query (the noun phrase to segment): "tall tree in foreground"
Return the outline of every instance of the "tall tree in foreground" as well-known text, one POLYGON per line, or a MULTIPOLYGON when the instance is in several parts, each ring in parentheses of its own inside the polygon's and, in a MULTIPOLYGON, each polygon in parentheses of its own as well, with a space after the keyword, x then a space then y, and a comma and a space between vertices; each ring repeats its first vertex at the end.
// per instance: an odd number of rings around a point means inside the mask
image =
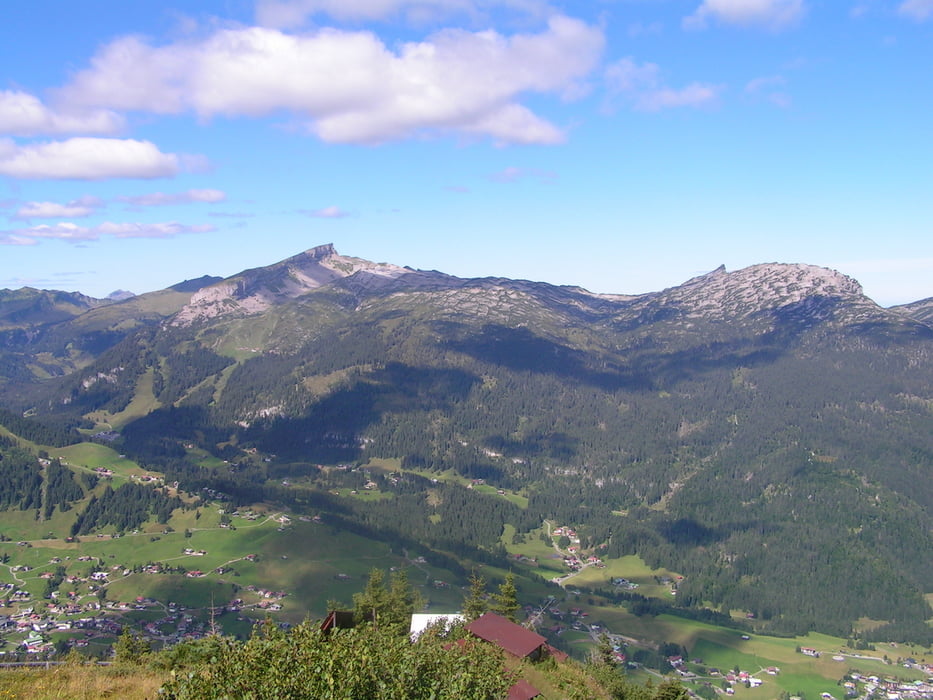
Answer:
POLYGON ((385 575, 381 569, 373 568, 364 590, 353 595, 354 616, 357 623, 369 621, 378 626, 382 614, 386 607, 388 599, 388 594, 385 587, 385 575))
POLYGON ((386 586, 384 572, 380 569, 373 568, 364 591, 353 595, 355 619, 357 623, 370 622, 376 627, 389 629, 404 633, 408 632, 412 613, 424 605, 421 596, 412 589, 404 570, 393 572, 390 577, 388 590, 386 586))
POLYGON ((464 599, 462 611, 465 619, 470 622, 482 616, 488 609, 486 585, 486 580, 474 570, 471 574, 469 581, 470 585, 469 591, 466 598, 464 599))
POLYGON ((405 569, 400 569, 390 575, 390 585, 387 597, 387 607, 384 616, 386 624, 396 627, 403 633, 407 633, 410 627, 411 617, 414 612, 424 607, 424 598, 411 586, 405 569))
POLYGON ((493 596, 493 602, 490 610, 508 619, 513 622, 517 622, 517 613, 520 607, 517 597, 517 590, 514 583, 514 574, 510 571, 507 575, 503 583, 500 584, 497 591, 493 596))

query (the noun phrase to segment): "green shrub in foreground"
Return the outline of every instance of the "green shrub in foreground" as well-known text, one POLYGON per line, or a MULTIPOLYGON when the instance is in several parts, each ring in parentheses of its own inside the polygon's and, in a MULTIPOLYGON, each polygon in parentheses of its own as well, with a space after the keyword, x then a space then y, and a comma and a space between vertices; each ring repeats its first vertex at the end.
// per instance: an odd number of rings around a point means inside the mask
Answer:
POLYGON ((504 698, 512 681, 504 670, 501 653, 491 646, 468 640, 457 646, 452 639, 464 637, 461 629, 443 636, 436 630, 427 630, 415 644, 405 636, 364 625, 352 630, 337 630, 324 635, 314 623, 305 622, 286 633, 268 623, 246 643, 223 639, 211 659, 193 670, 179 672, 162 688, 162 697, 181 700, 288 698, 292 699, 373 698, 406 700, 455 698, 466 700, 504 698))

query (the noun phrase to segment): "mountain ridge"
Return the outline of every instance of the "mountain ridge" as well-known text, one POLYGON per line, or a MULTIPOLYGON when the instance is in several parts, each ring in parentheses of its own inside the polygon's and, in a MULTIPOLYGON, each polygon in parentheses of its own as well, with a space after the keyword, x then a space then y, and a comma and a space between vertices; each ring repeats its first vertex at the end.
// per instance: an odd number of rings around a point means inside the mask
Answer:
POLYGON ((25 328, 46 325, 70 319, 94 308, 112 303, 110 299, 98 299, 76 292, 67 292, 55 290, 43 290, 31 287, 23 287, 17 290, 0 289, 0 330, 20 327, 25 328))
MULTIPOLYGON (((616 305, 621 309, 662 305, 677 307, 687 316, 702 316, 719 320, 752 315, 782 307, 806 305, 805 299, 821 298, 821 304, 810 304, 810 313, 828 312, 828 300, 845 301, 849 306, 850 320, 884 318, 883 309, 867 297, 856 280, 829 268, 797 263, 764 263, 729 272, 724 266, 664 290, 634 295, 593 293, 582 288, 498 277, 459 278, 435 271, 423 271, 386 263, 375 263, 339 254, 332 244, 323 244, 268 266, 246 270, 199 290, 173 320, 172 325, 182 325, 223 315, 260 313, 277 303, 297 298, 319 287, 335 284, 364 297, 377 292, 384 294, 407 291, 446 292, 465 289, 510 290, 521 293, 531 290, 539 294, 545 289, 553 299, 592 313, 607 313, 616 305)), ((911 317, 913 307, 905 305, 898 308, 911 317)))
POLYGON ((722 267, 665 290, 639 295, 600 295, 574 287, 497 277, 463 278, 344 256, 327 244, 274 264, 94 309, 27 338, 10 334, 2 346, 3 407, 64 428, 106 432, 122 452, 190 489, 210 488, 240 499, 309 504, 375 536, 430 547, 438 556, 495 557, 506 525, 525 538, 545 520, 576 524, 584 546, 610 558, 638 553, 648 564, 683 573, 676 598, 682 605, 752 611, 760 629, 785 633, 819 629, 848 635, 855 620, 866 617, 922 637, 933 574, 933 487, 933 331, 925 303, 885 310, 866 297, 855 279, 813 265, 766 263, 731 272, 722 267), (411 480, 385 485, 382 498, 357 504, 332 496, 339 464, 376 474, 387 459, 411 480), (451 484, 444 498, 456 512, 438 513, 424 499, 431 472, 519 493, 524 507, 490 501, 451 484), (833 580, 832 593, 809 583, 833 580), (484 513, 479 522, 465 516, 468 509, 484 513), (301 481, 296 492, 282 481, 301 481))
MULTIPOLYGON (((347 288, 360 292, 414 288, 439 289, 482 286, 508 286, 521 289, 548 287, 596 302, 639 302, 646 305, 660 299, 665 303, 684 303, 694 308, 694 313, 704 310, 725 316, 750 306, 766 307, 769 299, 780 299, 785 304, 798 303, 806 296, 822 296, 860 301, 866 313, 872 308, 883 309, 865 295, 860 284, 853 278, 830 268, 803 263, 761 263, 730 271, 724 265, 666 289, 635 294, 592 292, 577 285, 555 285, 542 281, 532 281, 493 276, 461 278, 436 271, 418 270, 389 263, 378 263, 339 254, 332 244, 322 244, 275 263, 245 270, 225 278, 207 275, 170 286, 167 290, 195 293, 173 322, 179 326, 225 313, 258 313, 281 301, 297 297, 314 289, 343 280, 347 288), (736 286, 745 294, 735 294, 736 286)), ((23 287, 19 290, 0 289, 0 306, 8 303, 13 294, 46 294, 72 298, 90 308, 125 301, 139 295, 118 291, 103 299, 96 299, 78 292, 64 292, 23 287)), ((930 298, 888 308, 926 322, 930 316, 930 298)))

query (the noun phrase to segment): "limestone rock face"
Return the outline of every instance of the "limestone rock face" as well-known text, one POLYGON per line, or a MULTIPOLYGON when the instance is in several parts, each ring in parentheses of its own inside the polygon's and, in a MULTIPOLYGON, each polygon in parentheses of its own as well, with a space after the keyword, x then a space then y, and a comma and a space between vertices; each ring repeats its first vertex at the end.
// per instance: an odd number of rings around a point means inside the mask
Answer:
POLYGON ((831 320, 843 313, 846 321, 869 320, 884 311, 864 295, 858 282, 836 271, 814 265, 765 263, 730 272, 723 266, 664 291, 638 295, 592 294, 584 289, 497 278, 462 279, 434 271, 424 271, 340 255, 330 243, 315 247, 270 266, 247 270, 197 291, 170 323, 178 327, 223 316, 254 315, 328 284, 352 294, 360 305, 367 306, 376 297, 384 299, 395 294, 425 294, 450 310, 481 312, 501 320, 516 316, 528 295, 543 302, 561 316, 578 316, 594 321, 600 318, 639 320, 661 316, 680 320, 739 321, 786 313, 815 321, 831 320))
POLYGON ((326 244, 308 250, 273 265, 244 271, 195 293, 188 304, 175 316, 171 325, 182 326, 198 321, 232 314, 247 315, 260 313, 274 305, 300 296, 314 289, 360 273, 376 279, 392 279, 409 271, 394 265, 372 263, 364 260, 339 255, 331 244, 326 244))

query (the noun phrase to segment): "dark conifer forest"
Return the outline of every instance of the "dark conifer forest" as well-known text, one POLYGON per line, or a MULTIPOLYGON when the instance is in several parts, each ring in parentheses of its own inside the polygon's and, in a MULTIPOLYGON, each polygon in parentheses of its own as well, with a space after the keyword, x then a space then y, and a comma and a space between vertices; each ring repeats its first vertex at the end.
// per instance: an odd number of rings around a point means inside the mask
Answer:
MULTIPOLYGON (((106 437, 122 452, 193 494, 209 487, 240 504, 263 500, 308 513, 327 513, 348 528, 397 544, 419 542, 457 563, 502 558, 501 536, 507 523, 525 537, 547 520, 575 525, 585 546, 608 558, 631 554, 684 575, 674 607, 689 615, 747 611, 759 630, 788 635, 818 630, 846 636, 860 617, 879 622, 872 634, 929 640, 931 611, 923 596, 933 589, 933 326, 904 312, 878 308, 846 277, 816 268, 769 266, 769 288, 756 283, 753 271, 711 273, 672 290, 629 298, 600 297, 569 288, 505 280, 466 280, 402 269, 389 281, 370 279, 347 263, 347 277, 291 296, 269 286, 277 302, 255 313, 229 297, 217 311, 207 303, 136 326, 76 366, 58 331, 37 331, 27 343, 7 334, 0 357, 5 368, 1 423, 10 433, 43 446, 98 439, 97 415, 120 416, 135 400, 151 407, 106 437), (23 379, 20 369, 37 356, 62 358, 61 371, 23 379), (368 483, 387 497, 365 503, 331 496, 335 488, 361 489, 368 483), (520 503, 468 487, 480 483, 520 495, 520 503), (223 461, 223 466, 202 467, 205 453, 223 461)), ((80 484, 53 462, 44 475, 35 459, 8 440, 2 446, 3 508, 40 508, 42 478, 49 484, 43 507, 64 509, 82 496, 80 484)), ((90 502, 77 518, 73 533, 86 533, 107 522, 123 530, 178 505, 159 491, 122 487, 90 502)), ((351 259, 325 250, 312 260, 284 261, 298 266, 351 259)), ((81 315, 66 323, 82 338, 81 315)), ((259 270, 250 285, 270 284, 259 270)))

